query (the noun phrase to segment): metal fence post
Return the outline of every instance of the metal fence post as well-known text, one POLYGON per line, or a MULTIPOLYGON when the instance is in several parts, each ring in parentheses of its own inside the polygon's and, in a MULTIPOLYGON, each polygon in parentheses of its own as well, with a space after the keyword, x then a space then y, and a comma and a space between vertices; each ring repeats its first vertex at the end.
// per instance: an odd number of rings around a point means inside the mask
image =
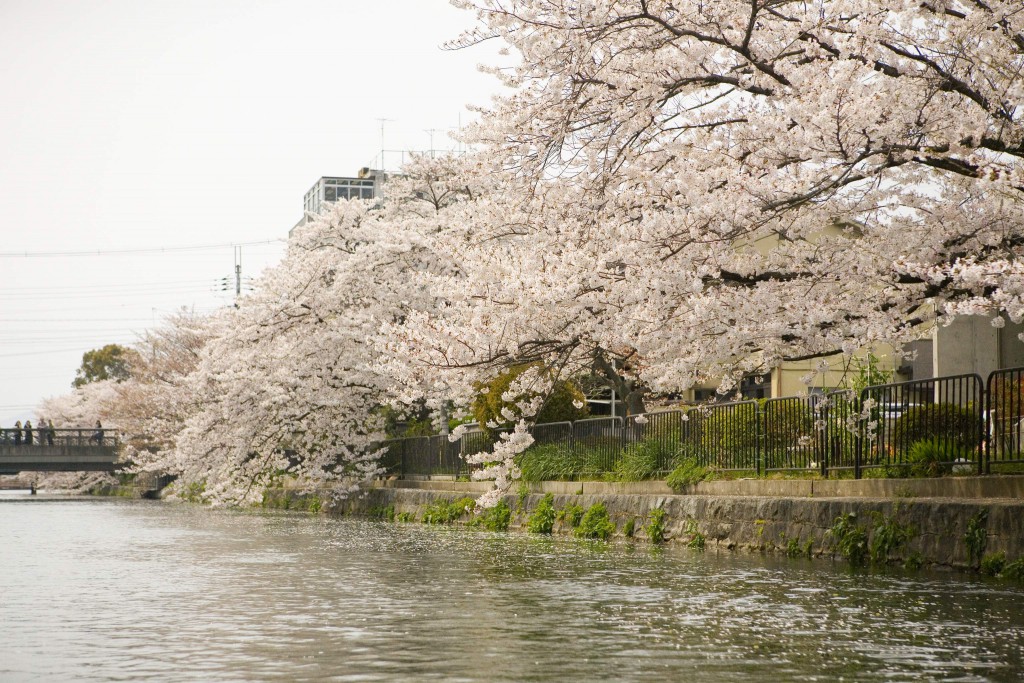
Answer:
POLYGON ((754 421, 755 437, 754 442, 754 455, 756 476, 760 477, 762 475, 763 467, 762 459, 767 449, 765 448, 766 444, 761 444, 762 431, 765 431, 765 438, 767 435, 766 430, 762 430, 762 420, 767 419, 761 403, 755 400, 754 405, 755 418, 754 421))

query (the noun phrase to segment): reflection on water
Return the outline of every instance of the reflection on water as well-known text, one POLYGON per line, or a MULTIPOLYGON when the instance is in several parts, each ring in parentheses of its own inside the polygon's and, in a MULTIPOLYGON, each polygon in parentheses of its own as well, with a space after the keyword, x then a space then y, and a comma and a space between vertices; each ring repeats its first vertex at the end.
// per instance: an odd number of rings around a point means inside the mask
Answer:
POLYGON ((779 681, 1016 680, 1024 674, 1024 589, 947 574, 857 574, 827 563, 595 543, 278 513, 243 513, 153 502, 52 499, 7 494, 0 497, 0 680, 465 680, 555 680, 750 681, 771 677, 779 681))

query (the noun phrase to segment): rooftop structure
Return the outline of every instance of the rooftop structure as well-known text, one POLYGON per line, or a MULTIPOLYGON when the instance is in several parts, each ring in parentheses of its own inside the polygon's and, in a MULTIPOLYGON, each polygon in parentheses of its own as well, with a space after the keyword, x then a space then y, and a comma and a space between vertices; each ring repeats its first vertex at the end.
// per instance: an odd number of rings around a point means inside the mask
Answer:
POLYGON ((305 224, 310 216, 318 214, 323 210, 325 204, 345 199, 376 199, 381 196, 383 182, 386 176, 383 170, 364 168, 360 169, 356 177, 327 176, 319 178, 315 184, 305 193, 304 202, 303 216, 289 232, 289 237, 297 227, 305 224))

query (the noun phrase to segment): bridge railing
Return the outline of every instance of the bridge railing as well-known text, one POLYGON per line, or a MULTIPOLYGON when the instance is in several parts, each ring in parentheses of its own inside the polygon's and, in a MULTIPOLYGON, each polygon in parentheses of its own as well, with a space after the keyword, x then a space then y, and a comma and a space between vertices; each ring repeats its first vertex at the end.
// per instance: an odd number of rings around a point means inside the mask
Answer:
POLYGON ((113 431, 105 429, 99 430, 95 428, 56 428, 52 430, 45 427, 39 428, 33 426, 31 430, 25 429, 4 428, 0 429, 0 446, 36 447, 40 446, 55 447, 116 447, 119 441, 117 435, 113 431))

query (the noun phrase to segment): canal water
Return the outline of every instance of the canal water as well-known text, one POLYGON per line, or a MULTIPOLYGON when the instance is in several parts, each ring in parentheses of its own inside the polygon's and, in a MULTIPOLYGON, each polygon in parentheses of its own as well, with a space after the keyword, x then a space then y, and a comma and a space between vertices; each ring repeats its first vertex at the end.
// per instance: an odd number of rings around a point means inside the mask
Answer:
POLYGON ((262 681, 763 681, 1010 681, 1024 678, 1024 588, 947 573, 852 573, 839 563, 615 544, 282 513, 233 512, 157 502, 35 497, 0 494, 0 681, 262 681))

